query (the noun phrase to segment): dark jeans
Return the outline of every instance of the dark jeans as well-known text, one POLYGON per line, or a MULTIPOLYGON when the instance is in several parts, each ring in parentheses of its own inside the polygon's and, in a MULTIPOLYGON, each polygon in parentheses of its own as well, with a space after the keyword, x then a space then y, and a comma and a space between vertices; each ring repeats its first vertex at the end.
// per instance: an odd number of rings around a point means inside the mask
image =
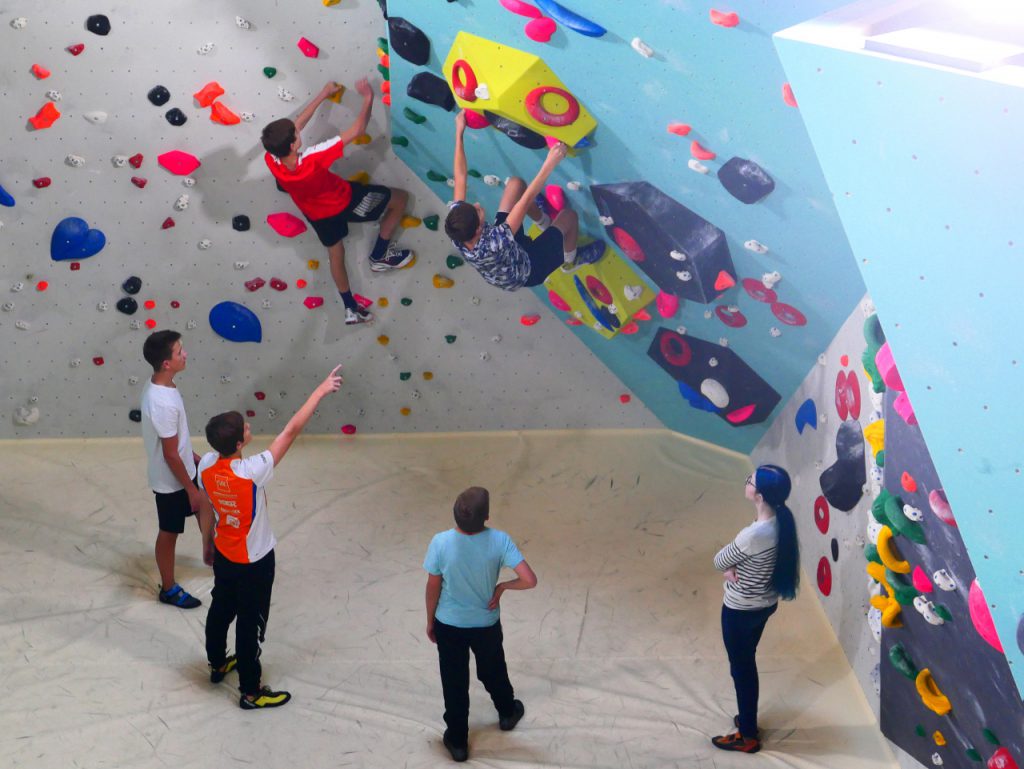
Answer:
POLYGON ((734 681, 737 699, 740 733, 747 738, 756 738, 758 733, 757 718, 759 691, 759 680, 755 657, 757 647, 768 619, 778 609, 776 604, 765 609, 755 610, 736 610, 723 605, 721 619, 724 644, 729 658, 731 675, 734 681))
POLYGON ((458 628, 435 620, 435 631, 445 707, 444 719, 448 728, 448 740, 456 746, 466 746, 468 739, 469 689, 469 650, 476 657, 477 677, 490 695, 500 717, 511 717, 515 713, 513 688, 509 680, 503 648, 503 635, 500 621, 489 627, 477 628, 458 628))
POLYGON ((275 572, 275 554, 273 550, 254 564, 233 563, 216 550, 213 569, 215 580, 206 626, 206 649, 209 664, 216 669, 225 663, 227 635, 231 622, 237 618, 235 645, 239 678, 239 688, 243 694, 254 694, 259 691, 261 682, 260 643, 264 641, 275 572))

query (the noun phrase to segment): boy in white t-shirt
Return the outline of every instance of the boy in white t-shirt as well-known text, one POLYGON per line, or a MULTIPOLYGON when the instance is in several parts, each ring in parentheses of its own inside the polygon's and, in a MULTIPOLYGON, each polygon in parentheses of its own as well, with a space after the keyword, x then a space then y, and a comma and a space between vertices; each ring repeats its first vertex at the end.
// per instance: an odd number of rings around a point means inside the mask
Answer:
POLYGON ((185 520, 207 503, 195 485, 197 455, 193 452, 182 397, 174 382, 174 376, 186 369, 187 355, 182 345, 180 332, 165 330, 152 333, 144 342, 143 355, 155 372, 144 388, 141 399, 142 435, 147 456, 149 484, 155 495, 159 526, 155 549, 155 557, 160 575, 159 601, 185 609, 197 608, 202 602, 178 585, 174 576, 176 539, 185 530, 185 520))
POLYGON ((250 426, 237 411, 227 412, 213 417, 206 426, 207 441, 216 451, 205 454, 199 462, 199 486, 209 496, 216 525, 203 520, 204 544, 204 561, 213 567, 215 581, 206 626, 206 646, 211 682, 218 683, 237 665, 239 676, 240 708, 257 709, 282 706, 290 700, 290 692, 273 690, 261 684, 260 643, 264 641, 275 571, 275 539, 269 524, 265 485, 324 397, 340 388, 342 381, 337 366, 321 383, 265 451, 249 457, 242 457, 242 450, 251 440, 250 426), (232 620, 236 620, 236 656, 226 654, 227 633, 232 620))

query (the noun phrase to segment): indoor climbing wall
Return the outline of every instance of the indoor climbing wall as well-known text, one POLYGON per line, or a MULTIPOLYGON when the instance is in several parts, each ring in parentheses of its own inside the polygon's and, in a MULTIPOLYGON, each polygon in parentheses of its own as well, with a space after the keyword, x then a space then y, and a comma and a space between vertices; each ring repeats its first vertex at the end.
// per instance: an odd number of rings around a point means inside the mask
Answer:
POLYGON ((130 418, 149 370, 140 353, 149 329, 181 330, 190 364, 180 380, 193 431, 200 434, 207 417, 229 408, 247 411, 256 433, 274 432, 336 363, 344 363, 345 390, 316 416, 310 428, 322 432, 432 431, 578 427, 654 427, 659 422, 565 327, 549 318, 529 327, 520 320, 544 311, 532 295, 511 296, 478 284, 469 269, 447 261, 452 252, 442 233, 428 228, 443 206, 390 152, 387 107, 380 103, 377 40, 387 30, 378 3, 303 1, 283 6, 270 0, 117 4, 105 8, 75 0, 57 4, 10 2, 0 12, 0 37, 5 51, 0 122, 9 147, 0 160, 0 407, 0 437, 118 436, 139 434, 130 418), (335 172, 410 189, 410 224, 400 237, 420 255, 414 267, 390 274, 371 273, 365 260, 376 228, 354 225, 347 247, 354 290, 371 301, 378 321, 371 327, 347 328, 323 249, 287 195, 278 192, 265 166, 259 135, 267 121, 297 112, 330 79, 347 86, 339 104, 325 103, 303 135, 309 145, 351 125, 361 104, 354 82, 369 74, 378 98, 365 142, 350 146, 335 172))
MULTIPOLYGON (((865 292, 773 43, 771 33, 842 4, 838 2, 738 3, 722 9, 691 3, 557 3, 552 0, 457 3, 389 0, 390 36, 379 51, 391 98, 395 150, 442 201, 450 200, 455 109, 469 109, 466 145, 470 170, 469 196, 493 213, 505 178, 515 173, 529 180, 541 165, 549 138, 566 141, 574 150, 549 179, 548 201, 577 209, 586 236, 603 238, 610 245, 600 262, 572 273, 556 272, 535 293, 549 307, 544 320, 566 326, 670 428, 735 450, 750 451, 865 292)), ((470 275, 463 290, 486 290, 482 279, 470 275)), ((515 295, 530 307, 527 291, 515 295)))
POLYGON ((1024 37, 1018 11, 1009 11, 1001 17, 972 15, 969 4, 858 2, 834 15, 794 27, 776 36, 778 47, 861 270, 880 314, 906 389, 906 406, 916 415, 978 577, 1020 693, 1024 689, 1024 529, 1019 524, 1019 502, 1024 484, 1024 455, 1020 438, 1024 425, 1016 395, 1021 389, 1024 357, 1013 314, 1022 277, 1019 199, 1024 166, 1015 148, 1024 127, 1024 71, 1013 57, 1024 37))

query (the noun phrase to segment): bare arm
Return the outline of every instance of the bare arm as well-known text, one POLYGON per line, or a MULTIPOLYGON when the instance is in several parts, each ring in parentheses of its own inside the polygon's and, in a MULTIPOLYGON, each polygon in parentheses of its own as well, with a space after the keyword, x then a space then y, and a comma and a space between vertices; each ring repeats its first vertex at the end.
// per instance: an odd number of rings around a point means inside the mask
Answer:
POLYGON ((540 170, 531 182, 520 199, 512 208, 508 215, 506 222, 513 232, 517 231, 524 221, 529 208, 544 186, 548 178, 558 164, 566 155, 568 148, 564 143, 560 142, 552 146, 540 170))
POLYGON ((492 610, 498 608, 501 596, 505 590, 526 590, 534 588, 537 584, 537 577, 525 559, 515 567, 516 579, 500 583, 496 587, 488 606, 492 610))
POLYGON ((439 600, 442 588, 442 579, 441 575, 437 575, 429 574, 426 585, 425 595, 427 622, 426 633, 431 642, 436 643, 436 637, 434 632, 435 614, 439 600))
POLYGON ((339 365, 333 369, 327 377, 313 392, 304 404, 289 421, 280 434, 274 439, 269 448, 274 461, 274 467, 278 466, 295 440, 302 431, 315 411, 320 402, 327 394, 335 392, 339 389, 342 383, 342 379, 336 372, 342 367, 339 365))
POLYGON ((160 439, 164 459, 174 476, 181 484, 188 495, 193 512, 199 510, 202 496, 193 483, 193 479, 189 475, 178 453, 178 435, 160 439))
POLYGON ((214 522, 214 515, 212 507, 208 497, 205 492, 201 492, 201 498, 198 515, 200 528, 202 534, 203 556, 204 563, 209 566, 213 566, 214 546, 213 538, 214 522))
POLYGON ((466 126, 465 110, 460 110, 456 116, 455 121, 456 128, 455 133, 454 174, 454 201, 465 201, 467 192, 467 180, 468 168, 464 145, 464 133, 466 126))
POLYGON ((359 115, 354 123, 347 129, 339 134, 344 144, 348 145, 361 135, 365 133, 369 120, 372 109, 374 95, 370 87, 366 78, 362 78, 357 82, 355 87, 357 91, 363 98, 363 103, 359 115))
POLYGON ((297 132, 301 132, 312 117, 317 109, 325 100, 338 91, 341 86, 332 81, 326 84, 321 90, 302 110, 294 120, 297 132))

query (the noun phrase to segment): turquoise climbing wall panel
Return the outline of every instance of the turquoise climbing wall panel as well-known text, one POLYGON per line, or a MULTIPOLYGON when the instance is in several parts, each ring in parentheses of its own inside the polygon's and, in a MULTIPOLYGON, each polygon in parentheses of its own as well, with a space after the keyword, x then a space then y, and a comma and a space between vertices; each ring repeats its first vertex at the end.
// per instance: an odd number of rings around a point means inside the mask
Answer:
MULTIPOLYGON (((712 22, 707 6, 687 3, 576 3, 573 9, 608 29, 602 37, 587 37, 560 25, 548 42, 533 42, 524 32, 528 19, 508 11, 499 2, 453 3, 390 0, 389 13, 416 26, 431 43, 426 64, 413 64, 391 49, 392 133, 409 141, 395 151, 446 202, 451 196, 453 113, 406 95, 412 77, 429 71, 438 76, 459 31, 539 57, 596 120, 590 146, 562 163, 550 180, 562 187, 588 234, 615 241, 623 257, 637 256, 633 243, 598 218, 604 215, 619 225, 631 216, 632 237, 669 244, 681 217, 719 229, 708 259, 723 259, 707 276, 695 274, 684 288, 709 287, 724 269, 736 282, 703 296, 684 296, 677 311, 664 304, 666 318, 651 303, 644 318, 608 339, 584 325, 572 331, 669 427, 727 448, 749 452, 770 424, 776 403, 789 397, 863 295, 864 288, 799 113, 783 99, 785 76, 771 40, 772 33, 842 4, 837 2, 733 3, 739 24, 730 27, 712 22), (730 183, 759 167, 775 186, 757 202, 745 203, 729 192, 719 176, 730 183), (700 161, 708 174, 693 170, 692 141, 717 156, 700 161), (686 346, 694 362, 684 372, 666 361, 686 346), (782 276, 769 292, 761 283, 765 272, 782 276), (689 124, 689 135, 669 133, 669 124, 689 124), (651 49, 647 58, 630 44, 636 39, 651 49), (768 247, 763 254, 744 247, 751 240, 768 247), (655 208, 672 214, 643 221, 655 208)), ((491 128, 466 132, 469 166, 484 177, 533 176, 543 159, 543 150, 530 150, 491 128)), ((643 263, 634 258, 635 283, 659 291, 672 286, 680 267, 665 271, 670 245, 643 263)), ((469 196, 494 212, 501 189, 472 178, 469 196)), ((570 323, 573 316, 548 306, 553 315, 570 323)), ((547 290, 535 290, 547 303, 547 290)))

